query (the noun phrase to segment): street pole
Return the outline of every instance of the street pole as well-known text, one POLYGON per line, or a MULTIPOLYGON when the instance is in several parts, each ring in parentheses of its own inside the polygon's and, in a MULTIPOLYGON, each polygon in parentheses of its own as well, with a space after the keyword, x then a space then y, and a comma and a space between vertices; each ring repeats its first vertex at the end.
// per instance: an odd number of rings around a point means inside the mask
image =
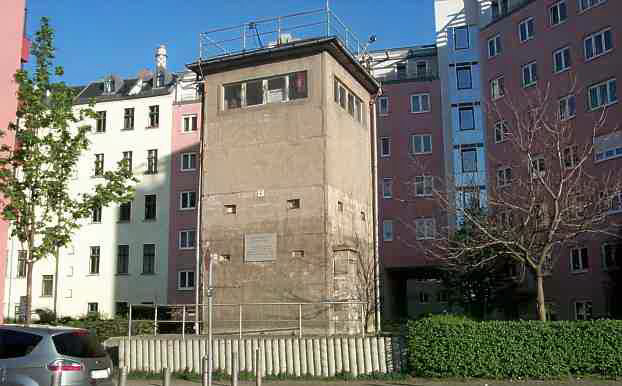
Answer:
POLYGON ((216 255, 211 253, 209 256, 208 287, 207 291, 208 301, 208 367, 208 386, 212 386, 212 377, 213 355, 213 268, 214 262, 216 255))

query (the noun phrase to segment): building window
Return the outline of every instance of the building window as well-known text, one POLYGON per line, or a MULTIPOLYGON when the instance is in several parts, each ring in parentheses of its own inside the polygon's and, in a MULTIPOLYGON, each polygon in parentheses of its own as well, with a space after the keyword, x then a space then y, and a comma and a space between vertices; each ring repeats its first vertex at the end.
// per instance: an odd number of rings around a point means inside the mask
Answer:
POLYGON ((380 139, 381 145, 381 157, 390 157, 391 153, 391 139, 387 137, 383 137, 380 139))
POLYGON ((338 201, 337 204, 337 208, 338 212, 343 213, 344 209, 344 206, 342 201, 338 201))
POLYGON ((53 296, 54 286, 54 275, 42 275, 42 292, 41 296, 44 297, 49 297, 53 296))
POLYGON ((121 222, 127 222, 131 221, 131 201, 127 201, 129 202, 122 203, 120 204, 119 211, 119 216, 118 221, 121 222))
POLYGON ((197 123, 197 115, 195 114, 193 115, 188 115, 183 117, 183 132, 193 132, 197 131, 198 124, 197 123))
POLYGON ((181 158, 181 171, 192 171, 196 170, 197 164, 197 154, 193 152, 191 153, 182 153, 181 158))
POLYGON ((519 37, 521 42, 525 42, 533 38, 535 33, 534 30, 534 19, 531 17, 519 23, 519 37))
POLYGON ((17 278, 22 278, 26 277, 27 273, 27 251, 25 250, 19 250, 18 253, 18 261, 17 274, 17 278))
POLYGON ((571 62, 570 47, 565 47, 554 52, 553 56, 554 64, 554 72, 557 73, 567 70, 571 67, 571 62))
POLYGON ((495 143, 501 143, 508 139, 509 133, 509 129, 506 122, 502 121, 500 121, 495 123, 494 128, 495 143))
POLYGON ((564 97, 559 100, 559 119, 563 121, 570 119, 576 116, 576 99, 574 95, 569 95, 564 97))
POLYGON ((195 284, 195 275, 194 271, 179 271, 178 274, 178 290, 189 290, 194 288, 195 284))
POLYGON ((143 244, 143 263, 142 274, 155 274, 155 244, 143 244))
POLYGON ((574 248, 576 249, 571 249, 570 254, 570 266, 571 272, 576 273, 581 272, 585 272, 589 269, 588 248, 574 248))
POLYGON ((87 314, 97 314, 99 311, 97 302, 89 302, 88 305, 87 310, 87 314))
POLYGON ((98 153, 100 154, 95 154, 94 171, 94 176, 98 177, 103 176, 104 172, 104 154, 98 153))
POLYGON ((617 94, 617 90, 616 79, 612 79, 607 81, 606 81, 590 87, 589 90, 589 106, 591 110, 593 110, 618 102, 617 94))
POLYGON ((613 144, 606 148, 598 150, 595 154, 595 161, 603 161, 615 158, 622 157, 622 144, 613 144))
POLYGON ((427 61, 423 60, 421 60, 416 62, 416 73, 419 77, 424 76, 428 74, 428 65, 427 61))
POLYGON ((410 135, 410 154, 428 154, 432 153, 432 135, 410 135))
POLYGON ((91 246, 90 248, 89 269, 89 274, 94 275, 95 275, 99 274, 100 268, 100 247, 98 246, 91 246))
POLYGON ((415 176, 415 195, 419 197, 432 196, 433 192, 433 176, 415 176))
POLYGON ((128 274, 129 270, 129 245, 117 245, 117 274, 122 275, 128 274))
POLYGON ((393 220, 383 220, 383 241, 393 241, 394 234, 393 233, 393 220))
POLYGON ((460 130, 471 130, 475 129, 475 125, 474 108, 472 107, 460 107, 459 110, 460 130))
POLYGON ((122 154, 124 163, 130 173, 132 173, 133 167, 132 160, 133 156, 133 152, 131 151, 124 151, 122 154))
POLYGON ((468 26, 461 26, 463 27, 458 27, 454 28, 454 47, 456 50, 461 49, 468 49, 469 47, 469 37, 468 26))
POLYGON ((102 207, 100 206, 94 206, 92 209, 92 223, 101 223, 102 219, 102 207))
POLYGON ((505 167, 497 170, 497 186, 500 187, 505 187, 510 185, 512 181, 512 169, 509 167, 505 167))
POLYGON ((559 1, 551 6, 549 9, 549 15, 550 25, 554 26, 564 22, 567 18, 567 7, 565 1, 559 1))
POLYGON ((97 112, 96 113, 96 132, 99 133, 104 133, 106 130, 106 111, 99 111, 97 112))
POLYGON ((155 220, 156 218, 156 195, 150 194, 152 195, 145 195, 145 220, 155 220))
POLYGON ((290 210, 300 209, 301 207, 301 203, 300 199, 289 199, 291 200, 287 200, 287 209, 290 210))
POLYGON ((420 218, 415 220, 415 226, 416 238, 417 240, 434 239, 436 235, 436 227, 434 218, 420 218))
POLYGON ((386 96, 380 96, 382 97, 378 97, 378 113, 381 115, 387 115, 389 112, 389 98, 386 96))
POLYGON ((184 192, 180 192, 180 209, 183 210, 195 209, 196 207, 196 192, 194 191, 186 191, 184 192))
POLYGON ((236 214, 237 212, 237 206, 233 204, 227 204, 229 205, 224 205, 225 213, 228 214, 236 214))
MULTIPOLYGON (((366 127, 366 122, 363 102, 360 98, 347 88, 335 77, 334 84, 335 102, 343 108, 357 121, 366 127)), ((384 97, 379 97, 378 103, 379 105, 379 114, 382 115, 388 113, 388 99, 387 102, 386 110, 382 110, 382 103, 384 97)))
POLYGON ((133 108, 125 108, 124 111, 124 124, 123 129, 126 130, 130 130, 134 129, 134 113, 135 109, 133 108))
POLYGON ((406 63, 402 63, 404 62, 400 63, 397 63, 396 66, 397 79, 405 79, 407 76, 407 67, 406 63))
POLYGON ((575 145, 573 146, 569 146, 563 149, 562 155, 564 167, 567 169, 570 169, 574 167, 578 164, 579 158, 578 151, 578 147, 579 146, 575 145))
POLYGON ((529 173, 532 179, 533 178, 544 177, 545 173, 546 175, 546 170, 545 161, 544 157, 539 157, 532 159, 530 163, 529 173))
POLYGON ((413 113, 430 112, 429 94, 418 94, 416 95, 411 95, 411 112, 413 113))
POLYGON ((477 172, 478 168, 477 167, 477 150, 474 148, 469 148, 461 150, 461 156, 462 172, 464 173, 473 172, 477 172))
POLYGON ((616 269, 622 267, 622 244, 619 243, 615 244, 607 243, 602 246, 602 262, 604 270, 616 269))
POLYGON ((427 304, 430 303, 430 294, 426 292, 421 291, 420 293, 419 291, 419 303, 423 304, 427 304))
POLYGON ((253 80, 234 84, 224 85, 224 98, 223 109, 227 110, 270 103, 279 103, 304 98, 308 96, 307 81, 307 71, 300 71, 298 72, 266 78, 253 80))
POLYGON ((179 232, 179 249, 191 249, 195 248, 196 242, 196 230, 184 230, 179 232))
POLYGON ((611 29, 607 29, 593 34, 584 39, 584 51, 586 60, 590 60, 597 57, 601 56, 611 51, 613 47, 612 36, 611 29))
POLYGON ((147 169, 146 174, 156 174, 158 170, 158 154, 157 149, 150 149, 152 150, 148 150, 147 165, 147 169))
POLYGON ((491 58, 501 54, 503 52, 501 38, 501 36, 502 35, 498 34, 493 37, 489 39, 488 40, 488 57, 491 58))
POLYGON ((522 75, 523 87, 527 87, 532 86, 536 84, 538 78, 537 73, 537 64, 535 61, 522 66, 522 75))
POLYGON ((480 190, 475 187, 470 187, 466 188, 461 188, 462 204, 462 209, 467 210, 472 210, 480 208, 480 190))
POLYGON ((115 316, 123 318, 127 318, 129 311, 129 307, 128 302, 116 302, 115 305, 115 316))
POLYGON ((578 320, 588 320, 592 319, 592 302, 590 301, 575 301, 574 303, 575 315, 575 319, 578 320))
POLYGON ((155 128, 159 126, 159 108, 158 104, 153 106, 149 106, 149 128, 155 128))
POLYGON ((456 69, 457 82, 457 86, 458 90, 468 89, 472 89, 472 81, 471 66, 457 66, 456 69))
POLYGON ((504 96, 505 92, 504 83, 504 77, 502 76, 495 79, 491 80, 490 84, 491 86, 491 99, 494 100, 498 99, 504 96))
POLYGON ((382 186, 383 196, 384 199, 388 199, 392 198, 392 193, 393 179, 389 177, 385 177, 387 178, 383 178, 383 182, 382 186))
POLYGON ((585 11, 591 8, 606 2, 608 0, 579 0, 580 8, 581 11, 585 11))

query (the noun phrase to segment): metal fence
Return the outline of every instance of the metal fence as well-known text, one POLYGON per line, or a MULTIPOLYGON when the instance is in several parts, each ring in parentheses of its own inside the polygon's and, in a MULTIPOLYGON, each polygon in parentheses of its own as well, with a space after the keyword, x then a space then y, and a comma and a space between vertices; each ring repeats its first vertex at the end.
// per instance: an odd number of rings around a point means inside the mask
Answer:
MULTIPOLYGON (((239 336, 270 333, 295 334, 299 336, 315 334, 360 334, 365 332, 366 325, 365 321, 367 304, 363 302, 302 302, 298 303, 276 302, 265 303, 214 304, 212 329, 215 334, 239 336)), ((131 336, 132 324, 138 322, 153 322, 153 334, 179 334, 183 337, 187 334, 202 334, 210 326, 206 324, 208 304, 172 304, 168 305, 154 304, 131 304, 129 308, 128 336, 131 336), (197 318, 197 308, 200 312, 197 318)))
POLYGON ((363 52, 364 47, 358 38, 327 5, 325 8, 302 12, 270 18, 251 21, 239 25, 202 32, 199 36, 199 56, 200 60, 212 59, 218 57, 243 53, 272 47, 305 39, 327 37, 336 37, 351 55, 357 56, 363 52))

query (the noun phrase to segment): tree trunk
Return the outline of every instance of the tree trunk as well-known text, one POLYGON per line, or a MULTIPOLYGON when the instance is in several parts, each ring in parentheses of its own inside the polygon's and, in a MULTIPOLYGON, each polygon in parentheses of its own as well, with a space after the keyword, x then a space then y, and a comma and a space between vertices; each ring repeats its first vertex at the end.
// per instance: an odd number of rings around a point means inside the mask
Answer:
POLYGON ((539 320, 544 322, 547 320, 546 313, 546 308, 544 294, 544 288, 543 284, 544 280, 544 275, 540 272, 536 272, 537 288, 537 307, 539 320))
POLYGON ((25 324, 31 324, 31 320, 32 312, 31 313, 32 305, 32 280, 33 262, 29 255, 26 264, 27 269, 26 278, 26 286, 27 284, 26 293, 26 299, 25 310, 23 310, 25 319, 25 324))

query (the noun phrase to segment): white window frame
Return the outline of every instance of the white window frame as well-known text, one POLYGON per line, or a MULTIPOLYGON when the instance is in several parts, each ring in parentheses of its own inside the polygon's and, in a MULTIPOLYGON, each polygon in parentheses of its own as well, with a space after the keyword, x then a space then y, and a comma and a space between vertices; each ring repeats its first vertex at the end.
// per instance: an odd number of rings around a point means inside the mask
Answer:
POLYGON ((468 147, 470 148, 466 148, 460 149, 461 173, 476 173, 479 171, 478 152, 476 147, 468 147), (475 155, 475 166, 474 170, 465 170, 464 153, 466 153, 467 152, 473 152, 475 155))
POLYGON ((512 168, 508 166, 504 167, 502 167, 497 169, 497 187, 501 188, 506 187, 511 185, 512 181, 512 168), (508 170, 510 175, 508 178, 508 170))
POLYGON ((569 260, 570 266, 569 268, 571 273, 583 273, 589 271, 589 253, 588 248, 582 247, 580 248, 574 248, 570 249, 569 260), (576 257, 579 268, 574 268, 574 263, 576 257), (585 265, 583 260, 584 256, 587 261, 587 265, 585 265))
POLYGON ((622 144, 617 144, 612 147, 606 148, 595 153, 594 157, 596 162, 600 162, 621 157, 622 157, 622 144))
POLYGON ((476 126, 477 126, 476 121, 475 106, 471 105, 472 106, 464 106, 458 107, 458 113, 459 127, 460 131, 466 131, 475 130, 476 126), (463 127, 462 115, 461 112, 465 110, 469 110, 471 111, 473 126, 471 127, 463 127))
POLYGON ((495 78, 490 81, 491 91, 491 98, 493 101, 501 98, 505 95, 504 80, 504 76, 502 75, 495 78))
POLYGON ((180 230, 178 234, 178 248, 181 250, 191 250, 196 248, 196 229, 187 229, 183 230, 180 230), (189 235, 193 233, 194 235, 193 239, 194 241, 193 245, 189 245, 189 239, 190 241, 189 235), (186 240, 185 245, 182 241, 182 234, 185 234, 186 240))
POLYGON ((393 178, 391 177, 385 177, 383 178, 382 189, 383 199, 392 199, 393 197, 393 178))
POLYGON ((520 22, 518 26, 519 40, 522 44, 528 41, 533 39, 535 36, 535 21, 533 17, 528 17, 520 22), (521 27, 525 24, 526 37, 527 38, 523 39, 521 31, 521 27), (530 23, 532 27, 531 36, 529 33, 529 27, 530 23))
POLYGON ((423 176, 415 176, 414 183, 414 191, 416 197, 430 197, 433 195, 434 183, 433 176, 425 175, 423 176))
POLYGON ((385 220, 383 220, 383 241, 388 242, 393 241, 394 239, 394 224, 393 220, 389 219, 385 220))
POLYGON ((196 191, 181 191, 179 195, 179 210, 192 210, 196 209, 196 204, 197 200, 196 191), (183 206, 184 196, 185 195, 187 196, 187 200, 188 204, 190 204, 190 200, 191 194, 194 194, 194 206, 189 206, 185 207, 183 206))
POLYGON ((549 6, 548 10, 549 20, 549 24, 552 26, 556 26, 565 23, 568 19, 568 7, 565 0, 561 0, 549 6), (561 18, 560 5, 563 4, 566 10, 566 17, 563 19, 561 18), (554 22, 553 17, 553 13, 555 9, 556 9, 558 20, 557 24, 554 22))
POLYGON ((185 152, 187 153, 182 153, 180 159, 180 171, 184 172, 191 171, 196 171, 197 169, 196 165, 197 165, 198 160, 198 156, 196 152, 185 152), (193 156, 194 158, 194 163, 195 167, 193 168, 184 168, 184 157, 188 157, 188 162, 190 165, 190 160, 193 156))
POLYGON ((544 158, 544 156, 540 156, 536 157, 533 157, 529 162, 529 174, 532 179, 533 179, 546 176, 546 162, 544 158), (535 170, 534 166, 537 166, 537 171, 533 171, 535 170))
POLYGON ((599 5, 603 4, 608 0, 585 0, 588 4, 584 7, 583 3, 585 3, 581 0, 578 1, 579 5, 579 12, 581 13, 593 8, 599 5))
POLYGON ((586 36, 583 40, 583 48, 585 61, 587 62, 610 53, 614 48, 612 27, 609 27, 586 36), (603 50, 601 53, 596 53, 596 44, 595 46, 596 38, 600 36, 602 40, 603 50), (607 49, 605 46, 605 32, 609 32, 611 39, 611 47, 607 49), (588 58, 588 54, 586 44, 588 40, 591 41, 593 53, 593 56, 589 57, 588 58))
POLYGON ((195 271, 191 270, 181 270, 183 271, 178 271, 177 282, 177 289, 181 291, 193 290, 195 288, 196 282, 196 276, 195 271), (192 274, 192 286, 188 286, 189 280, 189 274, 192 274), (182 284, 182 275, 186 276, 184 277, 185 284, 184 286, 180 285, 182 284))
POLYGON ((612 78, 594 85, 590 86, 588 89, 588 102, 589 110, 592 111, 597 110, 601 108, 609 106, 618 102, 617 91, 617 85, 616 78, 612 78), (601 100, 601 93, 597 90, 597 94, 598 103, 596 106, 592 106, 592 97, 591 99, 592 90, 599 88, 603 86, 607 87, 606 88, 607 94, 607 102, 601 100), (616 99, 611 101, 611 83, 615 83, 616 89, 616 99))
POLYGON ((457 90, 469 90, 473 88, 473 79, 472 66, 470 65, 458 65, 455 67, 456 79, 456 86, 457 90), (468 72, 469 81, 469 85, 465 87, 461 87, 459 78, 459 74, 458 76, 460 70, 467 70, 468 72))
POLYGON ((492 58, 497 56, 501 54, 503 51, 503 46, 501 40, 501 34, 496 34, 496 35, 488 39, 487 42, 488 54, 488 58, 492 58))
POLYGON ((416 218, 415 221, 415 232, 417 240, 431 240, 435 239, 436 235, 436 225, 435 218, 416 218), (422 233, 420 233, 420 229, 424 229, 422 233))
POLYGON ((182 133, 194 133, 198 131, 199 124, 198 121, 198 116, 195 112, 195 114, 186 114, 182 116, 181 123, 181 129, 182 133), (192 118, 195 118, 197 123, 196 128, 192 129, 192 118), (190 120, 189 121, 188 130, 186 130, 186 119, 190 120))
POLYGON ((574 314, 575 320, 590 320, 593 316, 593 304, 591 300, 578 300, 573 302, 574 314), (582 305, 584 311, 580 312, 578 308, 579 305, 582 305), (588 314, 587 310, 588 305, 590 311, 588 314))
POLYGON ((413 134, 411 135, 410 136, 410 154, 415 155, 432 154, 433 150, 432 135, 430 134, 413 134), (430 147, 429 151, 425 151, 425 137, 429 137, 430 141, 430 147), (420 138, 421 142, 422 151, 421 152, 417 152, 416 146, 417 138, 420 138))
POLYGON ((391 156, 391 138, 389 137, 381 137, 380 140, 380 156, 383 158, 387 158, 391 156), (386 141, 388 144, 388 152, 385 153, 384 150, 383 141, 386 141))
POLYGON ((509 130, 508 127, 507 122, 503 121, 499 121, 495 123, 494 128, 494 142, 497 143, 502 143, 506 141, 509 134, 509 130))
POLYGON ((415 114, 422 113, 430 112, 431 110, 430 94, 428 93, 422 93, 418 94, 414 94, 410 96, 410 112, 415 114), (424 109, 423 103, 422 102, 424 97, 427 98, 427 109, 424 109), (415 99, 416 97, 418 102, 417 104, 418 110, 415 110, 415 99))
POLYGON ((382 96, 378 97, 378 114, 381 116, 385 116, 389 114, 389 97, 387 96, 382 96), (382 106, 383 101, 387 102, 386 103, 386 109, 383 109, 382 106))
POLYGON ((527 88, 536 85, 538 80, 537 69, 537 61, 533 61, 526 64, 521 67, 521 71, 522 87, 527 88), (529 79, 525 79, 525 69, 527 69, 529 73, 529 79))
POLYGON ((470 44, 469 27, 468 25, 464 25, 466 26, 454 27, 453 32, 453 46, 454 50, 459 50, 468 49, 470 48, 470 44), (464 47, 457 47, 456 41, 457 43, 456 37, 458 36, 456 32, 458 30, 466 30, 466 46, 464 47))
POLYGON ((97 302, 88 302, 87 305, 87 312, 88 314, 99 313, 99 303, 97 302))
POLYGON ((572 62, 571 54, 570 50, 570 46, 565 46, 553 52, 553 72, 557 74, 557 73, 561 73, 567 71, 571 68, 572 62), (562 65, 560 69, 557 68, 558 60, 558 54, 560 54, 561 62, 562 65), (568 64, 566 61, 566 57, 563 53, 568 52, 568 64))
POLYGON ((566 96, 559 99, 559 119, 562 121, 568 120, 576 117, 576 111, 577 107, 576 102, 576 96, 572 94, 566 96), (570 106, 571 106, 570 101, 571 99, 574 100, 574 111, 571 111, 570 106))

